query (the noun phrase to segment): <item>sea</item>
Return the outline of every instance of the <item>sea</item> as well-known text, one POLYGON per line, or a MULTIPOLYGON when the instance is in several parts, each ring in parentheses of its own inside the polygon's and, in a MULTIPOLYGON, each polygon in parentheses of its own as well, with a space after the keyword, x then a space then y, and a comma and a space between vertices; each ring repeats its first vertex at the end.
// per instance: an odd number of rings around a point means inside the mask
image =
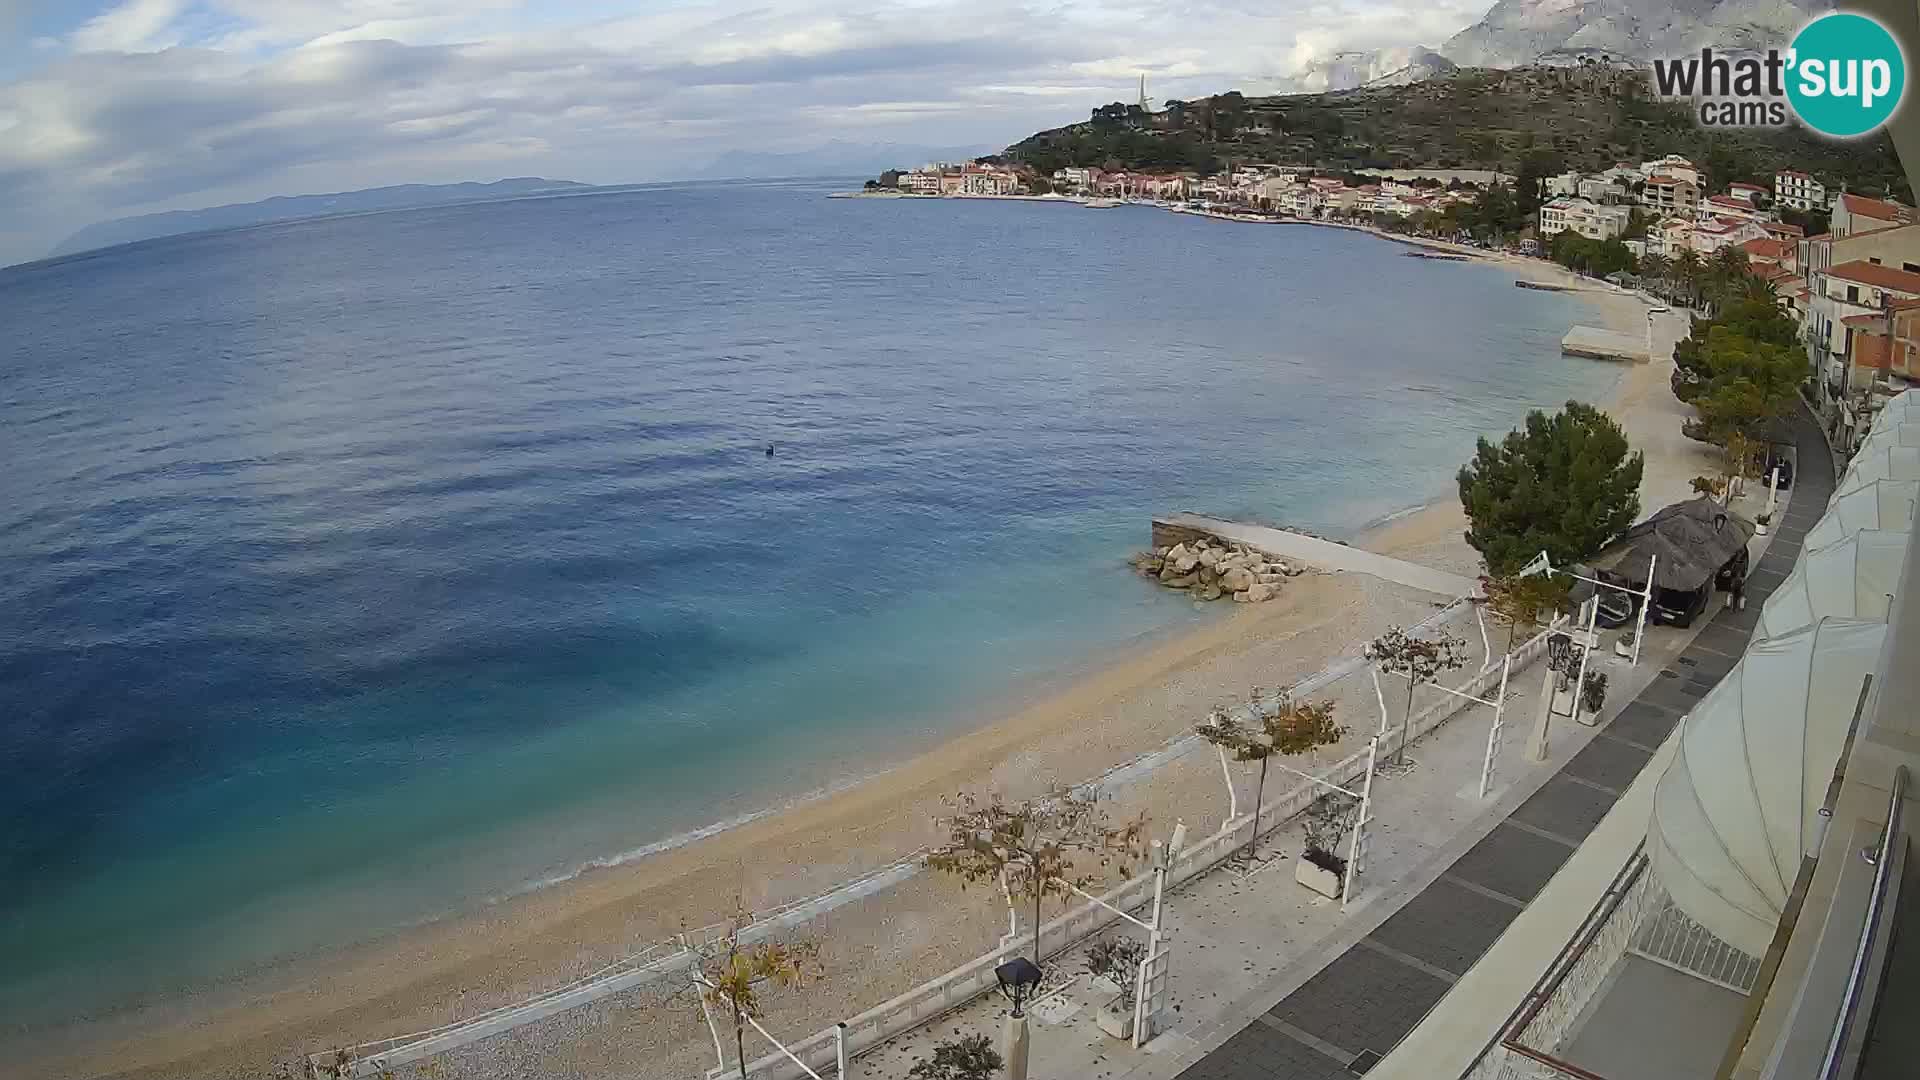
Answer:
POLYGON ((1515 289, 1511 270, 1407 257, 1403 246, 1347 230, 1213 221, 1146 208, 977 200, 827 199, 845 181, 674 185, 364 215, 154 240, 0 271, 0 1011, 13 1031, 160 1001, 265 964, 489 903, 686 840, 864 774, 989 717, 983 706, 1144 639, 1224 616, 1128 572, 1154 513, 1190 509, 1344 535, 1450 492, 1478 436, 1503 434, 1531 408, 1605 396, 1618 369, 1560 356, 1558 340, 1586 311, 1571 296, 1515 289))

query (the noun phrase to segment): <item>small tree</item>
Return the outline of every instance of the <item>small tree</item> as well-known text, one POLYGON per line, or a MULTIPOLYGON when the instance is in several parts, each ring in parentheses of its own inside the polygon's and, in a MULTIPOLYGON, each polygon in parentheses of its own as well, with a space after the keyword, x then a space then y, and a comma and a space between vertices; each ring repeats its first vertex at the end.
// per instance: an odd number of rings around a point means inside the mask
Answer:
POLYGON ((1261 805, 1271 756, 1295 756, 1337 742, 1348 730, 1334 723, 1334 705, 1330 700, 1317 703, 1296 702, 1289 696, 1281 695, 1272 713, 1267 713, 1256 696, 1250 703, 1251 710, 1260 716, 1257 723, 1249 724, 1233 719, 1225 710, 1216 710, 1210 723, 1196 726, 1195 730, 1203 739, 1227 751, 1239 762, 1259 762, 1252 830, 1247 848, 1248 858, 1253 857, 1257 851, 1261 805))
POLYGON ((1443 673, 1463 668, 1467 659, 1466 642, 1444 631, 1432 638, 1415 638, 1396 626, 1367 645, 1364 655, 1375 662, 1382 671, 1399 676, 1408 681, 1408 695, 1402 727, 1402 738, 1395 756, 1396 761, 1401 760, 1410 735, 1411 715, 1418 686, 1436 681, 1443 673))
POLYGON ((908 1074, 910 1080, 993 1080, 1004 1066, 1004 1061, 988 1035, 976 1034, 942 1042, 936 1046, 931 1057, 917 1061, 908 1074))
POLYGON ((1343 791, 1328 791, 1310 804, 1302 817, 1307 859, 1323 869, 1344 874, 1346 860, 1338 854, 1338 847, 1353 825, 1359 802, 1357 798, 1343 791))
POLYGON ((810 942, 765 941, 753 944, 742 942, 742 932, 752 924, 752 917, 741 911, 735 915, 724 938, 708 948, 694 950, 694 963, 690 973, 692 987, 710 1017, 716 1011, 730 1019, 735 1039, 738 1073, 743 1080, 747 1077, 747 1061, 744 1051, 744 1035, 749 1019, 757 1020, 763 1013, 762 996, 765 989, 795 987, 802 983, 808 968, 817 965, 818 947, 810 942))
POLYGON ((1566 607, 1570 583, 1542 573, 1528 576, 1510 575, 1502 577, 1482 576, 1480 580, 1486 608, 1509 626, 1509 636, 1505 648, 1505 653, 1511 653, 1519 627, 1535 628, 1540 625, 1540 612, 1544 610, 1558 612, 1566 607))
POLYGON ((1009 896, 1030 900, 1033 906, 1033 961, 1041 964, 1040 936, 1042 904, 1048 895, 1064 899, 1096 880, 1088 865, 1102 870, 1117 863, 1122 876, 1130 876, 1132 861, 1144 857, 1147 838, 1145 815, 1112 825, 1096 792, 1056 788, 1044 797, 1007 805, 997 794, 985 799, 971 794, 961 795, 957 812, 942 821, 949 834, 948 842, 925 856, 925 866, 968 883, 1004 883, 1009 896))
POLYGON ((1511 574, 1543 549, 1559 565, 1585 561, 1637 518, 1644 456, 1630 450, 1619 424, 1591 405, 1569 401, 1564 410, 1550 417, 1538 410, 1529 414, 1523 428, 1511 432, 1498 445, 1481 438, 1474 458, 1457 475, 1458 490, 1470 527, 1464 537, 1483 557, 1491 575, 1511 574))
POLYGON ((1119 1006, 1129 1010, 1136 1001, 1137 982, 1136 977, 1141 963, 1147 959, 1147 944, 1137 939, 1128 937, 1109 937, 1098 940, 1088 947, 1085 959, 1088 973, 1094 976, 1107 978, 1120 988, 1119 1006))

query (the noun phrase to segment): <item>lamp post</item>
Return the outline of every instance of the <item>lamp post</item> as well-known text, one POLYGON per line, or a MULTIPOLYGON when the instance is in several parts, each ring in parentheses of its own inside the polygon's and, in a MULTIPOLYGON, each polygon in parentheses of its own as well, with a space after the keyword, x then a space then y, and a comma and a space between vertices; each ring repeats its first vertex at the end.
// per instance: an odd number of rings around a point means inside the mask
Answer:
POLYGON ((1041 982, 1042 971, 1031 959, 1017 957, 996 967, 995 973, 1000 991, 1012 1004, 1004 1031, 1002 1051, 1008 1080, 1026 1080, 1029 1056, 1029 1031, 1023 1007, 1041 982))

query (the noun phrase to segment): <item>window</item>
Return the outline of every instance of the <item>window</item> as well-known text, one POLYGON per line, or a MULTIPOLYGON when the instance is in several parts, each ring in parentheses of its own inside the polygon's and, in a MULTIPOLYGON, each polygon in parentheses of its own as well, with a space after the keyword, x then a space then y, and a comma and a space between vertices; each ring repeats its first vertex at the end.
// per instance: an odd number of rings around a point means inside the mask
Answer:
POLYGON ((1882 265, 1880 257, 1870 257, 1869 262, 1874 265, 1882 265))
POLYGON ((1851 302, 1859 302, 1859 286, 1849 285, 1846 290, 1846 299, 1851 302))

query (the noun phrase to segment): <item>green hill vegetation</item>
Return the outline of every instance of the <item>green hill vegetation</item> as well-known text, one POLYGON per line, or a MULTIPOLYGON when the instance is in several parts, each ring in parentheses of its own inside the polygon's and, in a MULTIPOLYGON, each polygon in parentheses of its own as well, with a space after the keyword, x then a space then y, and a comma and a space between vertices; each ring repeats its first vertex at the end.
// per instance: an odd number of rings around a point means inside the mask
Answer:
POLYGON ((1653 97, 1647 71, 1591 65, 1564 68, 1464 69, 1419 83, 1320 94, 1249 97, 1235 91, 1192 101, 1171 101, 1152 114, 1119 102, 1096 109, 1088 121, 1036 134, 1008 148, 1005 155, 1045 175, 1069 165, 1149 171, 1192 169, 1208 174, 1242 163, 1298 164, 1340 169, 1444 168, 1551 174, 1568 169, 1600 171, 1619 161, 1641 161, 1673 153, 1684 154, 1705 170, 1710 191, 1739 179, 1770 185, 1774 171, 1793 167, 1861 193, 1913 199, 1887 135, 1844 142, 1817 137, 1800 128, 1711 130, 1700 126, 1691 109, 1653 97))

